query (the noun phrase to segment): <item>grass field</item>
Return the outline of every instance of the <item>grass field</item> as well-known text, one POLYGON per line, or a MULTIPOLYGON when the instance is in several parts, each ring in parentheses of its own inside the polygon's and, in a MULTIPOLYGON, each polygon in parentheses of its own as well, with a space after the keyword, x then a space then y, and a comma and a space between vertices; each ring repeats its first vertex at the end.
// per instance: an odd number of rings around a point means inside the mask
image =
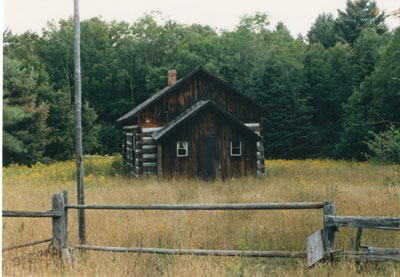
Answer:
MULTIPOLYGON (((400 166, 381 166, 364 163, 324 160, 286 161, 282 160, 266 161, 267 176, 263 178, 232 179, 224 182, 205 182, 198 180, 175 180, 171 181, 147 180, 137 180, 122 176, 120 158, 92 156, 85 158, 85 204, 149 204, 294 202, 332 200, 337 206, 337 215, 380 216, 396 217, 400 215, 400 166)), ((87 210, 86 215, 88 244, 107 246, 255 250, 283 250, 306 251, 306 237, 322 227, 322 210, 296 211, 103 211, 87 210)), ((26 255, 47 248, 46 244, 13 251, 4 252, 2 259, 2 273, 6 276, 24 275, 53 276, 258 276, 400 276, 400 265, 392 263, 356 265, 352 263, 322 263, 310 269, 306 268, 306 259, 267 259, 236 257, 165 256, 161 255, 93 252, 76 253, 73 268, 56 265, 51 258, 38 255, 26 255)), ((39 164, 33 167, 17 166, 3 168, 3 210, 43 211, 51 209, 51 195, 68 189, 71 203, 76 203, 75 163, 71 161, 45 165, 39 164)), ((51 219, 2 218, 3 248, 27 242, 51 237, 51 219)), ((364 230, 362 243, 379 247, 400 247, 400 232, 364 230)), ((357 229, 341 228, 337 235, 337 249, 350 249, 350 237, 355 237, 357 229)), ((77 211, 71 211, 69 225, 69 245, 77 244, 77 211)))

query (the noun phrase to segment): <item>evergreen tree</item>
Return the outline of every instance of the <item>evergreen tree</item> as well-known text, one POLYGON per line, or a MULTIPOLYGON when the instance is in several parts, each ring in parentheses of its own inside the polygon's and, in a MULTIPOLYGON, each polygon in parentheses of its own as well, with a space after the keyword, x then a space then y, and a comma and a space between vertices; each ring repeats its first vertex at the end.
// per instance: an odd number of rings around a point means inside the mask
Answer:
POLYGON ((387 31, 387 27, 384 25, 384 21, 385 17, 383 12, 381 12, 377 6, 375 1, 369 0, 356 0, 352 2, 351 0, 347 0, 346 7, 345 11, 338 10, 338 17, 335 22, 335 28, 338 38, 343 42, 354 44, 362 30, 366 28, 374 28, 379 35, 387 31))
POLYGON ((4 75, 3 78, 3 101, 5 105, 3 111, 3 135, 5 139, 3 146, 3 163, 7 165, 12 162, 31 164, 42 160, 47 141, 46 136, 48 132, 46 121, 48 113, 48 106, 43 103, 38 103, 36 94, 38 74, 32 69, 22 67, 20 62, 4 57, 3 64, 4 75))
POLYGON ((378 61, 380 57, 379 51, 382 46, 387 44, 389 38, 387 33, 381 35, 377 33, 375 29, 371 28, 363 29, 354 44, 353 51, 353 55, 351 59, 353 64, 353 87, 358 88, 361 83, 367 75, 368 76, 375 68, 375 66, 378 61))
POLYGON ((345 113, 344 130, 342 134, 340 142, 337 146, 337 150, 340 157, 364 159, 363 153, 367 153, 368 150, 364 141, 369 131, 379 133, 385 130, 390 123, 400 124, 400 99, 399 95, 400 91, 400 28, 397 28, 394 32, 393 36, 389 43, 385 46, 381 56, 375 68, 369 76, 367 76, 358 89, 356 89, 345 106, 345 113))
POLYGON ((342 129, 342 105, 346 103, 348 98, 352 92, 352 65, 350 60, 352 56, 352 49, 346 44, 339 43, 329 49, 325 49, 321 44, 317 43, 310 46, 308 50, 305 65, 305 73, 307 80, 307 86, 305 93, 309 98, 309 103, 314 109, 312 124, 316 129, 319 140, 316 145, 318 156, 326 157, 330 157, 334 154, 335 145, 339 140, 339 135, 342 129))
POLYGON ((9 100, 8 98, 10 93, 3 89, 3 151, 4 157, 3 163, 8 164, 11 160, 10 155, 15 154, 22 155, 25 151, 22 140, 10 133, 9 128, 23 121, 24 119, 29 117, 21 107, 9 105, 9 100))
POLYGON ((42 51, 43 42, 39 36, 34 33, 27 32, 17 36, 8 33, 5 37, 5 43, 4 52, 7 57, 19 60, 23 67, 33 68, 37 75, 35 93, 37 94, 36 103, 45 103, 48 107, 48 115, 46 120, 46 124, 48 128, 47 143, 43 155, 48 160, 64 160, 72 157, 74 153, 73 144, 73 108, 71 104, 71 93, 66 89, 53 90, 53 86, 58 86, 50 84, 50 78, 46 69, 46 65, 38 54, 42 51))
POLYGON ((255 14, 243 17, 239 26, 234 32, 225 33, 222 38, 222 46, 223 50, 220 69, 227 80, 267 108, 268 112, 264 119, 264 133, 265 153, 266 157, 281 158, 308 157, 315 153, 315 143, 317 139, 315 130, 311 124, 312 110, 308 102, 308 97, 304 94, 306 83, 303 69, 306 50, 306 45, 300 40, 295 40, 291 35, 283 23, 279 23, 273 32, 266 29, 269 23, 266 14, 255 14))
POLYGON ((309 98, 304 93, 306 86, 306 80, 304 74, 305 45, 301 41, 291 38, 286 28, 279 26, 272 35, 268 58, 265 62, 260 85, 259 91, 252 96, 265 106, 268 110, 268 114, 264 119, 264 134, 265 156, 272 158, 292 158, 309 157, 315 154, 318 140, 315 129, 312 125, 313 108, 309 105, 309 98))
POLYGON ((322 44, 325 48, 333 47, 336 43, 338 41, 336 37, 335 26, 335 21, 332 14, 327 14, 323 13, 322 15, 319 15, 311 27, 307 34, 308 39, 310 44, 318 43, 318 42, 322 44))
POLYGON ((62 160, 71 159, 75 153, 74 148, 74 129, 73 106, 71 103, 70 91, 59 90, 55 91, 53 89, 46 99, 49 106, 49 115, 46 122, 49 128, 48 141, 44 154, 47 158, 55 160, 62 160))

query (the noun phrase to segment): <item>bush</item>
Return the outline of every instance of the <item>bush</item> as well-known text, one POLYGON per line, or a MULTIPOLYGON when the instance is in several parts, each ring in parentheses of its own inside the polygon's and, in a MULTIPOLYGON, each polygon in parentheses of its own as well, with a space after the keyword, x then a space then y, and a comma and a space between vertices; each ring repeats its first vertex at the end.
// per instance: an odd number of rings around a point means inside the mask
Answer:
POLYGON ((396 128, 392 123, 387 130, 379 133, 369 132, 372 138, 365 141, 366 144, 371 153, 364 155, 370 161, 380 164, 400 164, 400 129, 396 128))
POLYGON ((123 162, 123 160, 122 155, 116 155, 113 160, 112 165, 111 165, 114 172, 114 174, 121 175, 129 175, 130 173, 130 171, 126 163, 123 162))
POLYGON ((84 155, 84 168, 85 176, 93 175, 102 176, 107 176, 111 177, 120 176, 126 174, 126 170, 123 163, 121 155, 112 156, 90 155, 84 155))

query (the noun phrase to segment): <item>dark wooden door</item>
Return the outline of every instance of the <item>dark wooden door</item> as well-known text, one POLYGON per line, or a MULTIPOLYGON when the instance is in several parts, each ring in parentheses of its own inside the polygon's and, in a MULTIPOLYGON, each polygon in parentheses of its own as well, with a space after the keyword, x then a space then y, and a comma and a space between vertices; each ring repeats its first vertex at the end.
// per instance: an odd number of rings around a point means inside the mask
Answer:
POLYGON ((217 136, 200 136, 199 141, 199 177, 203 179, 210 180, 215 180, 216 176, 219 169, 219 144, 220 138, 217 136))

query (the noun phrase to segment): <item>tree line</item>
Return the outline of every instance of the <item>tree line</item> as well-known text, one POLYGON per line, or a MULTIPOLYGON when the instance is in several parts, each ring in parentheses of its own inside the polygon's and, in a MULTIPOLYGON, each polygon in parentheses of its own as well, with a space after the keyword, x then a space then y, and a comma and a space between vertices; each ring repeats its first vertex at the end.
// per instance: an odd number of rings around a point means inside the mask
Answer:
MULTIPOLYGON (((107 22, 98 16, 81 22, 82 118, 84 154, 115 154, 121 151, 121 130, 115 125, 115 120, 167 85, 167 70, 176 68, 179 79, 201 65, 221 77, 267 108, 264 120, 265 157, 270 158, 304 158, 313 157, 361 160, 373 156, 377 149, 383 151, 379 139, 386 139, 386 146, 393 152, 395 162, 400 162, 400 143, 398 137, 400 119, 400 27, 390 31, 384 22, 385 16, 371 0, 348 1, 345 10, 339 10, 336 18, 331 14, 322 14, 318 16, 305 37, 293 37, 282 22, 271 28, 266 13, 259 13, 243 16, 234 31, 218 30, 205 25, 184 25, 171 19, 161 20, 159 14, 147 14, 131 24, 124 21, 107 22)), ((73 68, 73 18, 47 23, 40 35, 31 31, 16 35, 6 30, 3 34, 3 164, 20 163, 29 164, 69 159, 74 155, 73 108, 74 75, 73 68)))

